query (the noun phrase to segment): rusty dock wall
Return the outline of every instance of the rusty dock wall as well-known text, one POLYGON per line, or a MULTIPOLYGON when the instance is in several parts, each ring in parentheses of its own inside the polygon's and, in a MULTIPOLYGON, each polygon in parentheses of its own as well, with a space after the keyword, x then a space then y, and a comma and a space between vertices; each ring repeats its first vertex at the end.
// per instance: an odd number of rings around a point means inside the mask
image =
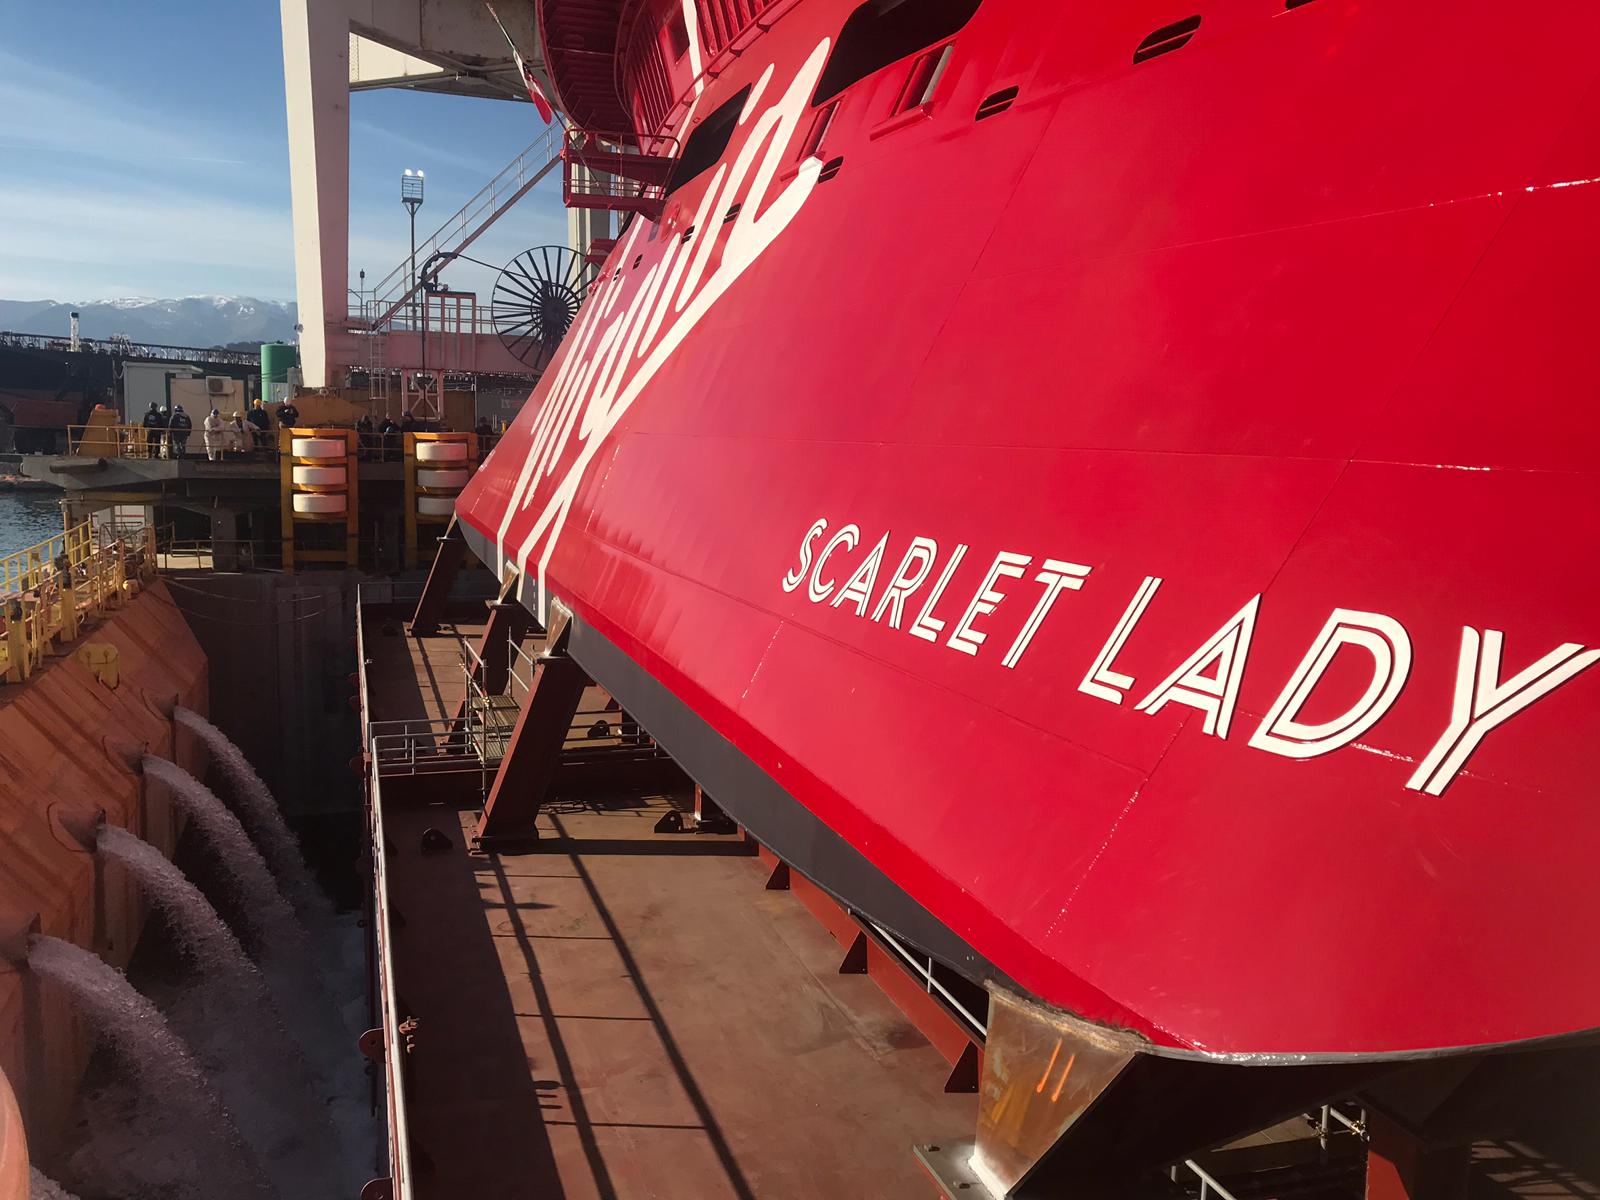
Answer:
MULTIPOLYGON (((117 864, 102 861, 82 848, 68 828, 92 823, 98 813, 172 854, 180 825, 167 795, 132 766, 145 749, 203 775, 206 763, 204 747, 170 718, 174 703, 208 711, 208 676, 206 658, 164 583, 132 584, 121 606, 81 632, 76 642, 45 660, 26 683, 0 687, 0 934, 12 938, 36 919, 40 930, 92 949, 119 967, 127 965, 148 912, 135 884, 117 864)), ((90 1028, 62 992, 35 975, 0 961, 0 1067, 13 1086, 35 1150, 47 1149, 57 1139, 87 1062, 92 1040, 90 1028)))

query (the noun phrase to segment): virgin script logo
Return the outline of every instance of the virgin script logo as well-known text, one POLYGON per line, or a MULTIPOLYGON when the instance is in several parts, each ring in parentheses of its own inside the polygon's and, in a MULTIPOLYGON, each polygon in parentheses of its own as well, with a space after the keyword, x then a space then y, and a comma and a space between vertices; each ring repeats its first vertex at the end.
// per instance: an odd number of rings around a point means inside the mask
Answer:
MULTIPOLYGON (((726 231, 686 245, 674 236, 639 284, 634 302, 619 306, 621 288, 602 286, 581 312, 536 419, 531 444, 498 526, 499 576, 517 571, 519 599, 545 619, 549 600, 545 575, 582 479, 600 447, 658 371, 729 288, 766 251, 800 211, 816 183, 822 162, 810 156, 782 190, 768 198, 827 57, 830 40, 821 40, 780 97, 754 117, 776 71, 771 64, 752 88, 738 124, 754 121, 735 160, 718 167, 691 224, 697 229, 726 231), (743 192, 739 218, 720 226, 712 215, 726 210, 743 192), (535 562, 534 595, 528 594, 530 561, 535 562), (710 266, 712 251, 720 243, 723 251, 715 266, 710 266), (523 514, 537 510, 530 523, 523 514)), ((630 261, 650 235, 647 221, 634 221, 619 260, 630 261)))

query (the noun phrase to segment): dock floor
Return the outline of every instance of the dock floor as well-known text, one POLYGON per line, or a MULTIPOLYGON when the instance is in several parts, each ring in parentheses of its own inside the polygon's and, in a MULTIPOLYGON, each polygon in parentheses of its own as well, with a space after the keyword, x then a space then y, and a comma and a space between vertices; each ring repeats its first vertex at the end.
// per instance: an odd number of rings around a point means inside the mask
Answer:
MULTIPOLYGON (((938 1191, 912 1157, 912 1143, 958 1136, 974 1128, 976 1096, 943 1093, 948 1064, 867 976, 838 974, 841 949, 792 893, 764 890, 765 873, 743 835, 655 834, 656 820, 689 797, 623 795, 556 802, 540 818, 541 841, 531 853, 487 855, 468 852, 477 811, 451 803, 385 805, 390 889, 403 923, 394 933, 398 993, 417 1022, 407 1081, 420 1197, 688 1198, 933 1197, 938 1191), (450 848, 423 853, 422 834, 431 827, 449 836, 450 848)), ((459 648, 476 640, 476 626, 451 626, 427 640, 382 634, 376 620, 367 629, 368 680, 374 719, 439 715, 460 701, 459 648)))

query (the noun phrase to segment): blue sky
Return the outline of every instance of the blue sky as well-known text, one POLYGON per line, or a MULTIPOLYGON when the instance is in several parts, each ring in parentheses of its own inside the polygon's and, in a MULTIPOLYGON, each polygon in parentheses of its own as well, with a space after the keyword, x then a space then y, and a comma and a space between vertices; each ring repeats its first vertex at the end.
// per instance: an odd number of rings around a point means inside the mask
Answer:
MULTIPOLYGON (((41 3, 37 0, 0 1, 0 298, 75 300, 219 293, 292 300, 294 287, 281 50, 276 0, 41 3)), ((406 166, 426 170, 428 197, 418 216, 419 240, 459 207, 543 129, 532 106, 383 90, 351 96, 351 281, 363 266, 374 280, 406 256, 408 232, 397 179, 406 166)), ((474 256, 499 264, 523 248, 565 240, 558 180, 551 177, 475 245, 474 256)), ((460 267, 446 281, 487 294, 492 274, 460 267)))

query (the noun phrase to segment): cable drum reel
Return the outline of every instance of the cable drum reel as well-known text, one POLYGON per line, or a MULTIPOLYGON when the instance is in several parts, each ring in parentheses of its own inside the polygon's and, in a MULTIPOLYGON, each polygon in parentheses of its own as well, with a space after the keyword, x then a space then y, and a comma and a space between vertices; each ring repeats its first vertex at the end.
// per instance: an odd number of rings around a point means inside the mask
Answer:
POLYGON ((549 362, 575 320, 581 303, 597 275, 597 268, 567 246, 551 245, 531 248, 518 255, 501 270, 491 293, 490 316, 497 334, 508 352, 528 367, 541 371, 549 362))
MULTIPOLYGON (((501 343, 514 358, 536 372, 546 367, 576 318, 580 305, 598 276, 598 268, 566 245, 548 245, 526 249, 500 269, 490 294, 489 319, 501 343)), ((419 286, 429 295, 449 291, 439 277, 444 269, 457 260, 494 270, 494 265, 457 251, 440 251, 427 258, 419 272, 419 286)))

